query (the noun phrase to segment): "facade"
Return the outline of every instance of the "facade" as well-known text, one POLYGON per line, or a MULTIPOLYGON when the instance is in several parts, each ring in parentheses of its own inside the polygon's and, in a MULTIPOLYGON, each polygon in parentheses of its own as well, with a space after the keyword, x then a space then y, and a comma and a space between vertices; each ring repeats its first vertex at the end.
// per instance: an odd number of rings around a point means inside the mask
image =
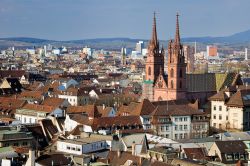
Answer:
POLYGON ((26 104, 23 108, 17 109, 15 114, 15 118, 21 122, 23 124, 29 124, 38 123, 39 120, 45 119, 50 115, 52 115, 56 117, 64 117, 64 110, 62 110, 62 109, 50 106, 39 105, 33 104, 26 104))
POLYGON ((187 45, 184 45, 183 48, 184 50, 185 62, 187 65, 186 72, 189 73, 193 73, 194 71, 194 58, 195 48, 191 46, 187 45))
POLYGON ((0 131, 0 147, 17 146, 25 146, 27 147, 32 146, 33 137, 31 132, 23 131, 22 130, 20 127, 15 127, 17 128, 7 128, 0 131))
POLYGON ((108 148, 108 145, 106 141, 107 140, 103 140, 91 138, 81 138, 83 139, 67 140, 63 140, 57 141, 57 149, 58 151, 72 154, 81 155, 87 153, 91 153, 97 151, 104 150, 108 148))
POLYGON ((208 57, 213 57, 218 56, 217 47, 215 46, 207 46, 207 57, 210 58, 208 57))
POLYGON ((153 31, 151 41, 148 47, 148 54, 146 64, 146 74, 144 83, 143 98, 147 98, 152 101, 167 100, 173 100, 182 99, 186 97, 186 65, 183 46, 180 41, 179 24, 178 15, 177 13, 176 24, 176 30, 175 39, 169 41, 168 46, 168 58, 167 62, 168 68, 167 67, 168 76, 165 75, 164 70, 164 60, 165 52, 163 48, 159 51, 159 43, 157 39, 156 24, 155 17, 154 20, 153 31))
POLYGON ((130 105, 121 107, 117 115, 120 116, 129 116, 134 115, 139 116, 144 130, 151 130, 155 134, 159 136, 171 139, 177 140, 181 139, 198 138, 203 138, 208 136, 209 126, 209 119, 208 115, 201 110, 198 109, 198 103, 189 103, 185 101, 179 103, 175 101, 169 101, 165 103, 161 102, 157 102, 151 103, 149 100, 145 99, 140 103, 136 104, 132 102, 130 105))

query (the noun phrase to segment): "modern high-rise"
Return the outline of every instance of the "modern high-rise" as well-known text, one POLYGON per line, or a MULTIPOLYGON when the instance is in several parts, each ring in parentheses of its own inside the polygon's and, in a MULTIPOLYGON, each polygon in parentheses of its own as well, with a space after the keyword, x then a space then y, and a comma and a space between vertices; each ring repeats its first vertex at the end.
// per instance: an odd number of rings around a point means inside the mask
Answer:
POLYGON ((143 47, 144 49, 144 42, 142 41, 138 41, 140 42, 136 43, 136 46, 135 51, 136 51, 141 54, 142 52, 143 47))

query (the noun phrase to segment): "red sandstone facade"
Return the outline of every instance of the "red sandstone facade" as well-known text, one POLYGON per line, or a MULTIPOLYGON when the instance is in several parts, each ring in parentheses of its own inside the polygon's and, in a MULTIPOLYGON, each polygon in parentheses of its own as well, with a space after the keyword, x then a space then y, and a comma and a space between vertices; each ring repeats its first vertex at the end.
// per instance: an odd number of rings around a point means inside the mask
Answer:
POLYGON ((143 98, 147 98, 152 101, 167 100, 173 100, 182 99, 186 97, 186 66, 184 54, 183 46, 180 41, 179 24, 178 15, 177 13, 176 24, 176 30, 175 39, 169 41, 168 46, 168 58, 167 63, 168 77, 164 73, 164 58, 165 52, 163 48, 159 52, 159 43, 157 39, 156 24, 156 20, 154 15, 154 19, 152 37, 149 43, 148 50, 148 54, 146 62, 146 74, 145 79, 146 85, 144 84, 144 94, 143 98), (152 89, 153 93, 146 93, 145 91, 151 89, 152 89))

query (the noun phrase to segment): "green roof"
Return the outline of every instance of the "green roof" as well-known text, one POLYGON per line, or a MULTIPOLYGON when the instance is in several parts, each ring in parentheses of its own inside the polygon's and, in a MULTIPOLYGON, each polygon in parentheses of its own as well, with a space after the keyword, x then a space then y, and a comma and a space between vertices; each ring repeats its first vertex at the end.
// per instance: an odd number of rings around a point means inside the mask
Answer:
POLYGON ((94 166, 107 166, 108 164, 101 162, 95 162, 97 163, 92 163, 89 165, 94 166))
POLYGON ((232 86, 238 75, 237 73, 206 73, 202 74, 187 74, 187 78, 186 76, 187 82, 186 81, 187 87, 187 91, 190 92, 195 92, 214 91, 218 91, 226 87, 225 86, 227 86, 227 87, 232 86))
POLYGON ((1 147, 0 149, 0 153, 8 152, 13 151, 15 150, 10 146, 8 147, 1 147))
POLYGON ((150 80, 144 80, 144 83, 147 84, 153 84, 154 82, 150 80))

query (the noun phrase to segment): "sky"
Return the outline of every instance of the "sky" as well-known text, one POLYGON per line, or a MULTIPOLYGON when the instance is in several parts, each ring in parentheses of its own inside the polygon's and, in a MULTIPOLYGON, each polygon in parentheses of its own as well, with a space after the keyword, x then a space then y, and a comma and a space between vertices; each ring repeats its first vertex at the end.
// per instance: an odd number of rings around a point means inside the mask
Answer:
POLYGON ((0 38, 7 37, 31 37, 55 40, 72 40, 85 39, 102 38, 125 37, 139 39, 148 39, 151 37, 153 12, 156 11, 158 37, 162 40, 167 40, 174 36, 176 11, 180 14, 180 25, 181 37, 219 36, 225 36, 250 29, 250 22, 248 10, 250 9, 250 0, 0 0, 0 38))

